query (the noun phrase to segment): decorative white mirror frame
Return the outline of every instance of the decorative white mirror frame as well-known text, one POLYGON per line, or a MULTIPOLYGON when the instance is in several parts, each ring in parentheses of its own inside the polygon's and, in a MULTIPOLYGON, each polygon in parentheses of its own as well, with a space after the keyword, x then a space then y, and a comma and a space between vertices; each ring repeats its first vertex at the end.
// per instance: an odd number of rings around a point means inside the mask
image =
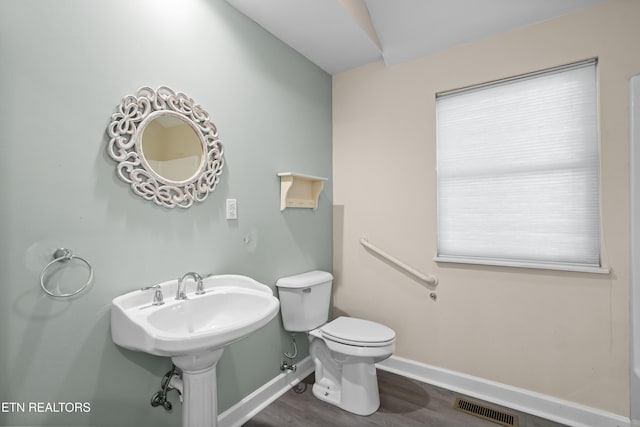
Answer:
POLYGON ((108 128, 109 141, 108 150, 110 157, 118 163, 116 168, 118 176, 125 182, 130 184, 134 193, 159 205, 169 208, 179 207, 188 209, 195 201, 203 202, 219 181, 223 166, 223 147, 218 135, 216 126, 210 121, 208 113, 186 95, 163 86, 154 91, 148 87, 140 88, 135 95, 127 95, 118 106, 118 111, 111 116, 111 122, 108 128), (189 123, 200 139, 203 149, 203 158, 197 171, 190 178, 180 181, 175 181, 164 178, 154 171, 145 158, 142 149, 142 135, 147 124, 152 120, 162 115, 170 115, 178 117, 189 123))

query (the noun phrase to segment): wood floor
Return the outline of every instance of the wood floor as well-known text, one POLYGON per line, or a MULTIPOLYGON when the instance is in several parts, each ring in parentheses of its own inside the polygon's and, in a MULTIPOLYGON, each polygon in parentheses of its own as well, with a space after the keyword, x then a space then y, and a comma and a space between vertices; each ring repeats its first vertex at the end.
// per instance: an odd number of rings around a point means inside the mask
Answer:
POLYGON ((365 418, 349 413, 316 398, 312 395, 313 374, 301 382, 296 389, 290 390, 246 423, 242 427, 280 427, 284 426, 307 427, 328 427, 333 426, 356 427, 363 426, 394 427, 496 427, 500 425, 453 409, 456 396, 518 416, 519 427, 559 427, 564 425, 457 394, 447 390, 383 371, 378 369, 378 377, 381 405, 377 412, 365 418))

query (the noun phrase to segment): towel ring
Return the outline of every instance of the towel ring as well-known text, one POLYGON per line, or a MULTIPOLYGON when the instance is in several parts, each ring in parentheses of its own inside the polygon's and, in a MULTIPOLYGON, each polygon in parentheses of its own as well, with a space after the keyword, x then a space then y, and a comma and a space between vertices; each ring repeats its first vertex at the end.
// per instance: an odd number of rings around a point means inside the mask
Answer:
POLYGON ((81 257, 72 254, 71 250, 64 248, 58 248, 53 255, 54 259, 45 266, 42 271, 40 277, 40 283, 44 292, 53 297, 61 298, 62 297, 71 297, 79 293, 85 289, 93 279, 93 268, 87 260, 81 257), (53 293, 47 289, 44 283, 44 278, 48 269, 54 264, 58 262, 66 262, 73 259, 77 259, 83 261, 89 268, 89 277, 85 284, 75 291, 73 292, 59 294, 53 293))

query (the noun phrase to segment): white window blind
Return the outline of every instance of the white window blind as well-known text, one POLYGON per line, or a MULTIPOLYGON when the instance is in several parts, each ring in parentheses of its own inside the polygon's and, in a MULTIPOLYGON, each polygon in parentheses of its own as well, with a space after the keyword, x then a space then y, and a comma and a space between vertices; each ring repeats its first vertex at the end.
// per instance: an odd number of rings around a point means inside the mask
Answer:
POLYGON ((596 64, 594 60, 547 71, 438 95, 437 100, 438 222, 438 255, 435 260, 576 270, 600 267, 600 226, 599 163, 596 64))

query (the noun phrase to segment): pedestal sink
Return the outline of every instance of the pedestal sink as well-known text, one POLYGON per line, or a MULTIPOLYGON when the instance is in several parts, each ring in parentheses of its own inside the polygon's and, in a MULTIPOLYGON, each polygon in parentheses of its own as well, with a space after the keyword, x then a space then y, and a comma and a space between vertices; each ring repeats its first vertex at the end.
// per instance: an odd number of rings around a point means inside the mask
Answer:
POLYGON ((216 364, 222 355, 225 346, 244 337, 268 323, 278 313, 279 302, 269 287, 245 276, 237 275, 217 275, 203 279, 205 294, 199 295, 188 291, 186 300, 176 300, 177 279, 160 284, 164 297, 164 305, 153 305, 153 293, 138 290, 117 297, 112 301, 111 318, 112 340, 118 345, 131 350, 144 352, 155 355, 171 357, 174 364, 182 370, 183 390, 183 427, 217 427, 217 417, 216 364))

